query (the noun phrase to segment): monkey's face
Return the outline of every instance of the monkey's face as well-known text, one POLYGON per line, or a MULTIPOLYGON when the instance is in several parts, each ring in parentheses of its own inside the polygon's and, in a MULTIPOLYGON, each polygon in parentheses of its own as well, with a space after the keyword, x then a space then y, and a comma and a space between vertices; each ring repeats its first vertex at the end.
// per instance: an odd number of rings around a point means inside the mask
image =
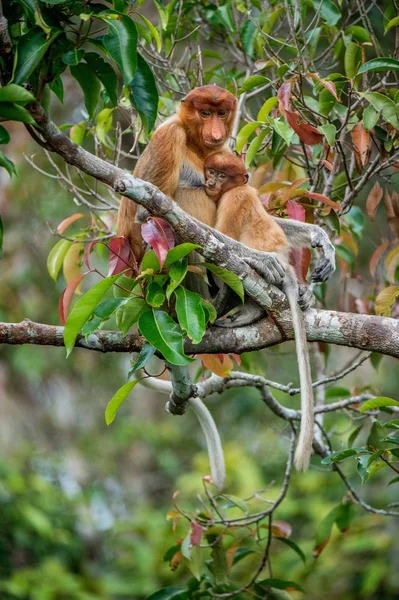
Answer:
POLYGON ((216 108, 209 105, 206 105, 198 107, 197 112, 201 130, 201 135, 204 145, 209 148, 216 149, 220 148, 225 142, 228 137, 231 117, 230 111, 222 105, 216 108))
POLYGON ((213 168, 205 168, 205 188, 207 195, 213 198, 218 198, 226 191, 225 188, 228 181, 228 178, 226 174, 213 168))

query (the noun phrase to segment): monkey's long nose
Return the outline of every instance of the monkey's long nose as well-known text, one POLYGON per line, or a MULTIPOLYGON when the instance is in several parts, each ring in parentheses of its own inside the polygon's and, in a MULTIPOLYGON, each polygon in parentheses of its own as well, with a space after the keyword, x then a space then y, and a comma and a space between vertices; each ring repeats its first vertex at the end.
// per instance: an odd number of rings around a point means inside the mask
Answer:
POLYGON ((215 181, 210 181, 207 183, 208 187, 215 187, 216 183, 215 181))

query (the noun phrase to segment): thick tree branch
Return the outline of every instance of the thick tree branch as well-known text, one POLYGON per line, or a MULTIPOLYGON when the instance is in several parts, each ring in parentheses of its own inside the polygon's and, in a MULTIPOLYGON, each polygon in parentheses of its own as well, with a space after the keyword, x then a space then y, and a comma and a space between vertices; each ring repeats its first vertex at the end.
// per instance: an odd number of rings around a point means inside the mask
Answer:
MULTIPOLYGON (((310 309, 305 315, 308 340, 336 344, 380 353, 399 358, 399 321, 390 318, 322 310, 310 309)), ((201 343, 196 345, 186 340, 185 349, 187 354, 228 352, 239 353, 269 347, 295 338, 289 311, 283 311, 279 317, 279 329, 271 318, 267 318, 251 326, 236 328, 222 328, 212 327, 207 330, 201 343)), ((0 343, 14 345, 29 344, 38 345, 63 346, 63 327, 36 323, 26 319, 20 323, 0 323, 0 343)), ((102 352, 139 352, 146 340, 136 332, 123 337, 120 332, 99 330, 86 337, 79 335, 75 346, 102 352)))

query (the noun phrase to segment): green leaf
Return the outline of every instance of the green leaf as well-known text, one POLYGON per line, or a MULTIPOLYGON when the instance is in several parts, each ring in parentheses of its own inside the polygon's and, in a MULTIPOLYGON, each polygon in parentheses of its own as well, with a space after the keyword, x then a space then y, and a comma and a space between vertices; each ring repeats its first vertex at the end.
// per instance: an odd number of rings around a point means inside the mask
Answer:
POLYGON ((245 166, 247 169, 255 158, 268 132, 268 129, 263 129, 257 137, 253 139, 248 148, 245 157, 245 166))
POLYGON ((71 127, 69 134, 70 138, 75 144, 80 145, 82 144, 85 136, 87 125, 85 121, 76 124, 71 127))
POLYGON ((323 459, 322 458, 321 464, 330 465, 330 464, 339 462, 351 456, 357 455, 359 451, 358 449, 354 448, 349 448, 347 449, 335 452, 332 453, 323 459))
POLYGON ((276 539, 280 541, 288 546, 293 549, 295 553, 299 556, 303 563, 306 563, 306 557, 304 553, 298 545, 291 540, 287 538, 281 537, 274 537, 274 539, 276 539))
POLYGON ((64 90, 63 83, 61 77, 57 76, 53 81, 49 83, 49 86, 51 90, 57 97, 62 104, 64 101, 64 90))
POLYGON ((139 53, 137 56, 137 69, 133 79, 129 86, 131 91, 130 100, 138 112, 143 123, 146 133, 150 132, 154 126, 157 115, 158 99, 159 99, 155 79, 149 66, 139 53))
POLYGON ((153 282, 148 285, 146 296, 146 302, 151 306, 155 308, 161 307, 165 300, 165 294, 161 286, 157 282, 153 282))
POLYGON ((231 288, 240 298, 244 303, 244 290, 242 282, 236 274, 232 272, 209 263, 201 263, 201 266, 205 267, 209 270, 215 274, 231 288))
POLYGON ((101 143, 107 147, 110 147, 109 143, 106 137, 112 126, 113 120, 113 116, 114 108, 105 108, 99 112, 95 118, 96 126, 95 128, 96 134, 101 143))
POLYGON ((390 485, 394 483, 398 483, 399 481, 399 476, 397 476, 395 477, 389 481, 388 485, 390 485))
POLYGON ((41 27, 35 26, 30 29, 27 33, 20 37, 18 42, 13 72, 13 83, 17 84, 21 84, 27 81, 33 72, 40 64, 47 50, 54 40, 62 31, 57 31, 48 39, 41 27))
POLYGON ((103 85, 113 106, 117 106, 118 100, 117 92, 118 82, 117 77, 115 72, 111 65, 105 61, 102 57, 95 53, 85 53, 85 60, 86 62, 103 85))
POLYGON ((73 242, 65 239, 60 239, 55 245, 50 252, 48 256, 47 263, 47 269, 52 279, 56 281, 57 277, 62 265, 67 252, 72 245, 73 242))
POLYGON ((372 365, 375 370, 378 370, 378 368, 382 359, 383 359, 383 355, 379 353, 375 352, 374 351, 371 355, 370 360, 372 365))
POLYGON ((106 320, 110 318, 116 311, 118 309, 122 306, 127 303, 128 300, 125 298, 118 298, 114 297, 106 300, 101 303, 97 306, 93 312, 93 316, 101 319, 102 320, 106 320))
POLYGON ((0 125, 0 143, 1 145, 8 144, 10 140, 10 136, 8 132, 4 127, 0 125))
POLYGON ((150 358, 155 354, 156 350, 153 346, 149 344, 145 344, 140 351, 137 359, 131 367, 128 373, 128 379, 138 370, 142 369, 147 363, 150 358))
POLYGON ((139 13, 134 13, 139 17, 140 17, 147 26, 156 44, 157 52, 161 52, 162 46, 162 41, 159 33, 156 27, 143 15, 139 13))
POLYGON ((109 33, 103 37, 103 41, 104 45, 112 59, 118 64, 123 74, 124 83, 128 85, 132 82, 137 66, 137 30, 135 25, 131 18, 126 15, 119 15, 117 20, 104 18, 108 26, 109 33))
POLYGON ((120 273, 111 277, 106 278, 100 281, 96 284, 78 300, 69 315, 64 330, 64 342, 67 352, 67 358, 74 347, 77 336, 83 326, 93 313, 101 299, 114 283, 120 276, 120 273))
POLYGON ((180 328, 177 324, 166 312, 153 309, 143 313, 139 318, 138 323, 139 329, 141 333, 147 340, 152 345, 162 354, 167 361, 174 365, 183 366, 190 363, 194 360, 184 355, 183 346, 184 337, 180 328))
POLYGON ((231 32, 235 32, 235 27, 234 22, 232 17, 232 13, 230 3, 226 3, 225 5, 219 6, 215 12, 219 17, 224 26, 231 32))
POLYGON ((187 590, 181 588, 167 587, 168 588, 163 588, 152 594, 148 596, 146 600, 186 600, 188 596, 187 594, 187 590))
POLYGON ((207 322, 214 323, 217 318, 217 312, 213 304, 210 302, 206 300, 202 299, 202 304, 204 308, 206 316, 207 322))
POLYGON ((328 143, 332 148, 335 144, 336 132, 336 127, 332 124, 327 124, 320 126, 316 129, 326 137, 328 143))
POLYGON ((130 298, 128 302, 117 311, 116 316, 116 320, 117 326, 122 333, 126 335, 133 324, 137 322, 141 314, 148 308, 146 303, 143 298, 130 298))
POLYGON ((0 102, 0 117, 2 117, 6 120, 10 120, 17 121, 33 125, 36 123, 27 110, 18 104, 5 102, 0 102))
POLYGON ((320 13, 325 22, 330 26, 335 26, 342 17, 341 13, 332 0, 312 0, 315 11, 320 11, 320 13))
POLYGON ((114 395, 108 403, 105 410, 105 421, 107 425, 110 425, 114 420, 120 407, 128 395, 134 388, 140 380, 134 380, 123 385, 114 395))
POLYGON ((249 515, 249 508, 246 502, 239 497, 229 494, 223 494, 223 498, 227 500, 228 501, 225 506, 225 508, 238 507, 245 515, 249 515))
POLYGON ((20 104, 24 106, 28 103, 35 100, 34 96, 23 87, 15 84, 9 84, 5 86, 0 88, 0 102, 7 102, 20 104))
POLYGON ((395 71, 399 71, 399 61, 395 59, 386 57, 382 57, 378 58, 375 58, 363 64, 358 70, 358 74, 365 73, 371 71, 387 71, 391 70, 395 71))
POLYGON ((378 121, 380 117, 380 112, 376 111, 373 107, 374 106, 368 106, 365 110, 363 114, 363 124, 365 131, 369 131, 375 126, 378 121))
POLYGON ((164 268, 183 258, 189 254, 193 251, 200 248, 200 246, 196 244, 190 243, 184 243, 179 245, 178 245, 173 248, 169 250, 164 264, 164 268))
POLYGON ((172 264, 169 273, 170 281, 167 287, 166 292, 166 297, 169 302, 172 293, 180 284, 183 280, 186 275, 187 271, 187 259, 182 259, 177 261, 172 264))
POLYGON ((346 74, 349 79, 353 79, 357 74, 358 66, 361 60, 360 48, 359 45, 353 42, 349 42, 346 47, 344 59, 345 71, 346 74))
POLYGON ((268 578, 256 582, 256 587, 260 587, 261 589, 268 590, 270 587, 281 590, 295 590, 299 591, 304 592, 303 588, 295 582, 286 580, 282 580, 274 578, 268 578))
POLYGON ((240 154, 242 151, 249 138, 255 131, 258 128, 263 124, 257 120, 256 122, 252 122, 245 125, 239 132, 236 139, 236 151, 240 154))
POLYGON ((339 387, 334 387, 326 390, 326 394, 325 395, 327 399, 336 398, 347 398, 351 396, 350 392, 347 388, 339 387))
POLYGON ((205 313, 202 303, 202 296, 181 286, 175 290, 176 304, 175 308, 178 320, 181 327, 186 332, 188 337, 195 343, 199 343, 202 339, 206 329, 205 313))
POLYGON ((261 108, 258 113, 257 117, 257 121, 265 121, 267 116, 269 115, 271 111, 278 103, 278 98, 274 96, 272 96, 266 100, 261 108))
POLYGON ((385 27, 385 33, 386 33, 393 27, 397 27, 399 24, 399 16, 396 16, 389 21, 385 27))
POLYGON ((17 171, 15 166, 13 162, 10 160, 8 158, 3 152, 0 152, 0 166, 5 168, 11 177, 13 176, 11 175, 17 175, 17 171))
POLYGON ((82 49, 79 50, 75 48, 63 54, 62 58, 62 62, 67 65, 70 66, 75 66, 79 64, 85 53, 86 52, 82 49))
POLYGON ((85 104, 88 113, 89 119, 93 118, 100 94, 100 82, 93 71, 88 64, 82 63, 70 67, 71 74, 78 82, 83 91, 85 104))
POLYGON ((270 79, 267 78, 261 75, 254 75, 245 79, 242 83, 240 87, 240 93, 247 92, 255 88, 266 84, 270 82, 270 79))
POLYGON ((397 129, 399 129, 398 108, 392 100, 386 96, 377 92, 369 92, 361 94, 378 112, 381 112, 384 119, 397 129))
POLYGON ((360 412, 364 412, 375 409, 388 406, 399 406, 399 401, 386 397, 379 397, 368 400, 360 407, 360 412))
POLYGON ((352 38, 356 41, 360 43, 370 42, 370 36, 368 32, 364 27, 356 25, 355 25, 348 27, 345 31, 345 36, 352 36, 352 38))
POLYGON ((271 125, 276 132, 284 141, 287 146, 291 144, 293 137, 295 134, 294 130, 280 117, 275 119, 269 119, 271 125))

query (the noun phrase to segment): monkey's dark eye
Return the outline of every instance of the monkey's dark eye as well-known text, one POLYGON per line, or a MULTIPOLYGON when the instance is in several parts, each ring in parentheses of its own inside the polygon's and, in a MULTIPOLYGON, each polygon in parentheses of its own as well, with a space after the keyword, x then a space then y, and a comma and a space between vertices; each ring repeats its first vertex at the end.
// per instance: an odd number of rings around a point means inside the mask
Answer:
POLYGON ((226 175, 224 173, 220 173, 219 175, 219 179, 222 180, 222 181, 226 179, 226 175))
POLYGON ((214 175, 214 170, 212 169, 208 169, 208 175, 214 175))
POLYGON ((206 117, 207 117, 211 116, 211 112, 207 110, 201 110, 200 112, 201 116, 206 117))
POLYGON ((218 116, 221 117, 225 117, 227 115, 227 111, 222 109, 223 110, 219 110, 218 112, 218 116))

